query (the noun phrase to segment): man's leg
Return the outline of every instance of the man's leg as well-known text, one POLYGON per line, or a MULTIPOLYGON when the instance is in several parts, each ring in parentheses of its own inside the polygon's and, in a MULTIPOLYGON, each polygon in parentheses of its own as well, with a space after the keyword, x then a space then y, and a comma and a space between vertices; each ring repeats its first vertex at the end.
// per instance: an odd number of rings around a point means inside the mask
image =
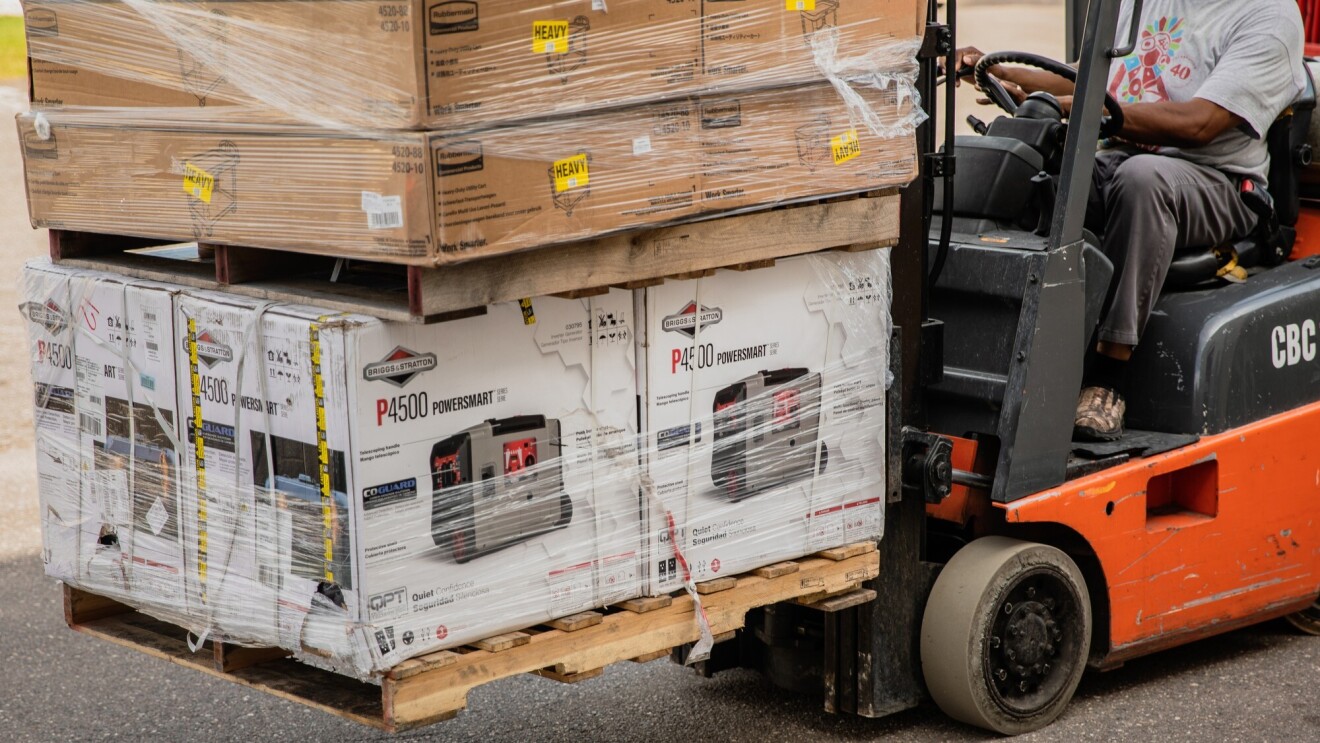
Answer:
POLYGON ((1110 302, 1098 334, 1097 356, 1090 367, 1077 410, 1076 433, 1082 437, 1110 439, 1120 436, 1125 405, 1122 397, 1127 363, 1152 312, 1175 252, 1188 246, 1213 248, 1245 235, 1254 227, 1255 217, 1239 198, 1237 180, 1216 170, 1175 158, 1150 154, 1135 155, 1120 163, 1102 190, 1105 209, 1103 249, 1116 266, 1110 302))

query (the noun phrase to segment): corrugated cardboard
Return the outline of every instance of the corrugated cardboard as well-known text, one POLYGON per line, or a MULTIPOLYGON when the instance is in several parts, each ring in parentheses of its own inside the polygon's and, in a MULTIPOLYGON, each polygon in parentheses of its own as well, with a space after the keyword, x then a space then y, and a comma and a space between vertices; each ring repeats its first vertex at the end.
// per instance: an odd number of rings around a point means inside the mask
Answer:
POLYGON ((142 107, 192 119, 348 125, 357 128, 426 128, 451 132, 698 94, 714 87, 726 90, 770 87, 822 79, 809 40, 821 27, 838 29, 840 55, 866 54, 894 40, 910 40, 919 35, 926 0, 801 0, 816 10, 788 10, 780 0, 549 0, 530 5, 522 0, 443 0, 276 2, 257 0, 168 0, 128 5, 119 0, 33 0, 26 4, 34 102, 39 106, 119 107, 130 121, 142 107))
POLYGON ((182 240, 194 240, 360 257, 391 262, 426 262, 431 251, 431 219, 425 136, 419 133, 377 133, 371 138, 292 131, 262 133, 240 128, 222 132, 169 128, 95 126, 50 119, 49 128, 39 115, 21 114, 17 120, 23 149, 30 214, 34 226, 182 240))
POLYGON ((913 41, 924 31, 926 0, 707 0, 703 3, 702 62, 702 83, 711 89, 736 90, 814 81, 823 77, 813 50, 813 39, 819 35, 837 34, 837 51, 833 60, 827 56, 819 60, 828 66, 843 58, 876 53, 887 43, 913 41))
MULTIPOLYGON (((417 265, 449 263, 504 254, 717 212, 905 184, 915 175, 915 144, 911 136, 881 138, 851 119, 848 108, 828 84, 755 93, 681 99, 557 122, 493 129, 459 137, 419 133, 312 134, 297 129, 198 131, 187 128, 111 127, 77 123, 78 117, 19 115, 19 132, 24 149, 30 212, 34 226, 299 251, 417 265)), ((870 107, 886 120, 897 120, 901 109, 888 93, 868 93, 870 107)))

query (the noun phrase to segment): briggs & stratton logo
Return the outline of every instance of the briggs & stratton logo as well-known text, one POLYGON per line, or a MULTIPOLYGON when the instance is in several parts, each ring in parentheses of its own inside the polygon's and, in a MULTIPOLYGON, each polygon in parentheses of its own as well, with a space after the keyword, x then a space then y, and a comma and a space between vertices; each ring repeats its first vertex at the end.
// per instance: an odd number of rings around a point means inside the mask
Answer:
MULTIPOLYGON (((233 360, 233 352, 230 346, 223 343, 209 330, 203 330, 197 334, 196 339, 197 354, 199 359, 209 368, 220 362, 229 362, 233 360)), ((189 341, 185 338, 183 343, 185 354, 188 350, 189 341)))
POLYGON ((399 387, 403 387, 419 374, 434 369, 439 365, 435 353, 421 354, 401 346, 396 346, 383 360, 365 366, 363 370, 363 376, 366 381, 384 381, 399 387))
POLYGON ((368 607, 373 619, 388 612, 392 613, 407 609, 407 600, 406 586, 370 596, 368 600, 368 607))
POLYGON ((32 322, 43 327, 52 335, 57 335, 68 327, 63 310, 53 300, 49 299, 44 303, 30 302, 22 304, 22 310, 32 322))
POLYGON ((697 303, 690 302, 677 313, 667 316, 662 319, 662 330, 669 332, 678 332, 694 338, 699 326, 703 328, 721 322, 723 318, 722 308, 709 308, 701 305, 699 314, 697 303))

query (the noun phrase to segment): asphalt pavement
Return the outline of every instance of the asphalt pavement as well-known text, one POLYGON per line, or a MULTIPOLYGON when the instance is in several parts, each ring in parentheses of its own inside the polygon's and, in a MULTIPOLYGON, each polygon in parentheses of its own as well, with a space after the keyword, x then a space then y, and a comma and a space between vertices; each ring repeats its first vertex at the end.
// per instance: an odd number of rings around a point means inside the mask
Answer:
MULTIPOLYGON (((313 740, 322 743, 382 740, 501 741, 964 741, 988 739, 983 733, 950 721, 930 704, 878 721, 824 714, 818 700, 779 691, 753 672, 733 671, 705 679, 664 659, 642 665, 618 664, 596 679, 569 686, 533 676, 514 677, 476 689, 469 697, 467 710, 455 719, 407 734, 389 735, 71 631, 63 625, 59 586, 43 576, 39 561, 35 557, 0 563, 0 670, 0 739, 11 741, 177 741, 253 743, 313 740)), ((1319 741, 1320 638, 1302 637, 1282 622, 1272 622, 1135 661, 1115 671, 1085 675, 1076 699, 1058 722, 1022 741, 1319 741)))

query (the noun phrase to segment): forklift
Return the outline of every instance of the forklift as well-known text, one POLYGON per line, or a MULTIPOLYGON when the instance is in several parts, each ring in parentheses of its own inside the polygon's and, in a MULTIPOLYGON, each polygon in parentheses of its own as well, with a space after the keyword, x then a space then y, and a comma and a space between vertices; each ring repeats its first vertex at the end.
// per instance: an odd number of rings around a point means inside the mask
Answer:
MULTIPOLYGON (((1119 128, 1122 111, 1105 90, 1111 61, 1132 53, 1140 28, 1117 29, 1121 0, 1068 0, 1069 53, 1077 67, 1021 52, 986 54, 974 71, 979 84, 1005 114, 987 125, 968 117, 977 134, 954 136, 953 85, 945 85, 945 143, 937 151, 934 117, 917 132, 923 177, 903 192, 901 243, 893 249, 894 381, 889 396, 888 502, 876 601, 835 614, 781 603, 752 613, 737 642, 720 643, 698 669, 707 674, 729 667, 755 667, 781 688, 824 694, 826 710, 874 718, 892 714, 931 698, 952 718, 1003 734, 1019 734, 1045 727, 1064 711, 1086 669, 1108 670, 1138 656, 1283 616, 1303 632, 1320 636, 1320 290, 1320 205, 1303 206, 1313 88, 1280 117, 1267 135, 1272 160, 1269 191, 1256 233, 1235 245, 1193 246, 1176 254, 1160 300, 1130 366, 1127 431, 1119 441, 1099 444, 1071 440, 1086 348, 1092 345, 1114 269, 1083 223, 1098 141, 1119 128), (1074 107, 1067 121, 1049 94, 1036 93, 1019 105, 987 73, 997 63, 1029 64, 1075 79, 1074 107), (1230 262, 1246 270, 1247 278, 1232 283, 1219 277, 1230 262)), ((929 112, 936 100, 939 64, 956 75, 956 1, 948 0, 944 25, 931 4, 921 60, 920 89, 929 112)))

